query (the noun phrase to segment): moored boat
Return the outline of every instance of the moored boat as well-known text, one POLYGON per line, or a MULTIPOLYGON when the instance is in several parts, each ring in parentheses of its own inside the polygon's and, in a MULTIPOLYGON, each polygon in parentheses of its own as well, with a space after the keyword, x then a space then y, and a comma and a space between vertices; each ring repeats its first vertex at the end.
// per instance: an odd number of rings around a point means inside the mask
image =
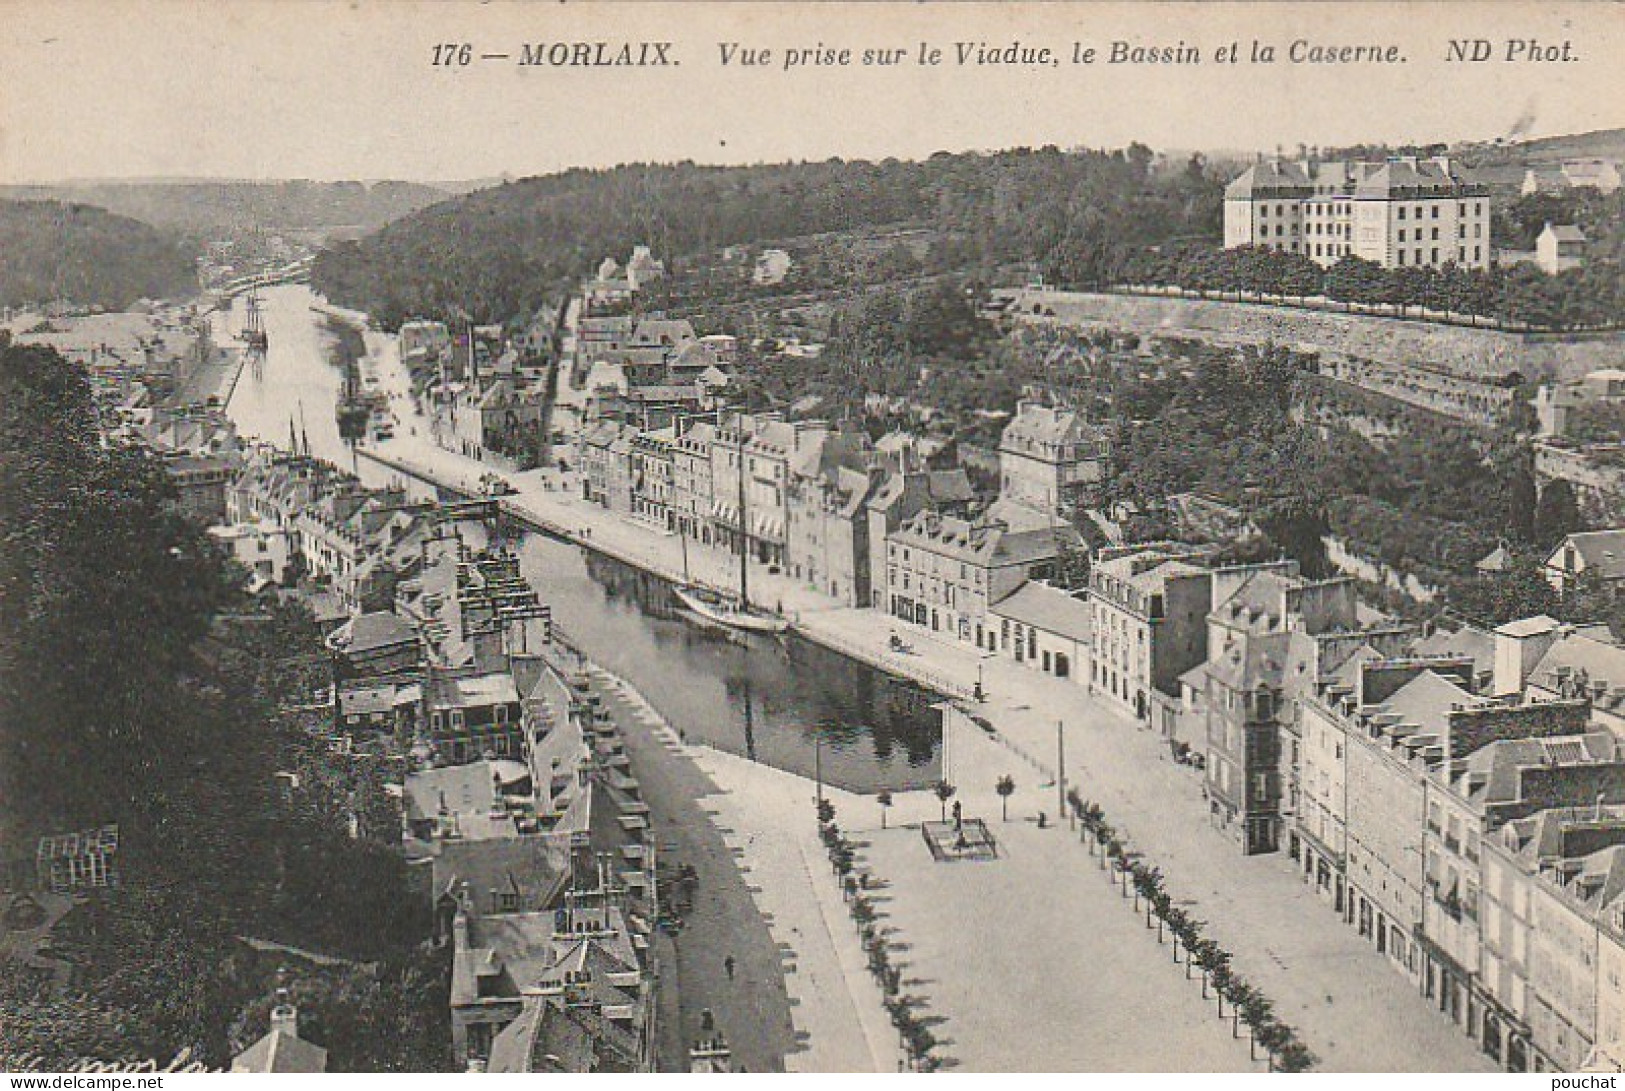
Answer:
POLYGON ((781 616, 761 611, 703 588, 689 584, 674 586, 674 593, 687 608, 702 618, 723 626, 743 631, 776 634, 787 632, 791 623, 781 616))

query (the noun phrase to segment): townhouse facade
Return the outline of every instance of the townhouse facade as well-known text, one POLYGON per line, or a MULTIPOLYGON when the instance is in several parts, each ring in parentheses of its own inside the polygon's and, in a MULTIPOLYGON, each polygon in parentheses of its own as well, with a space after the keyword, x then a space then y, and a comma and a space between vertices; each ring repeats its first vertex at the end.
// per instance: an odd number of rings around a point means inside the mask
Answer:
POLYGON ((1514 1071, 1578 1067, 1606 1034, 1593 999, 1598 952, 1596 923, 1564 918, 1549 904, 1542 915, 1538 866, 1516 857, 1533 827, 1555 812, 1605 811, 1625 801, 1625 749, 1611 733, 1595 725, 1586 699, 1526 702, 1517 696, 1494 698, 1473 694, 1474 662, 1468 657, 1386 659, 1368 649, 1302 699, 1302 800, 1295 819, 1294 850, 1308 882, 1328 907, 1373 944, 1433 1005, 1502 1065, 1514 1071))
POLYGON ((1181 675, 1207 660, 1206 619, 1211 607, 1212 574, 1206 566, 1207 551, 1174 543, 1103 550, 1096 559, 1089 576, 1089 595, 1093 610, 1089 690, 1140 720, 1151 720, 1156 694, 1177 698, 1181 675))
POLYGON ((1033 670, 1082 685, 1087 683, 1091 653, 1091 628, 1092 612, 1085 593, 1067 590, 1035 580, 1026 582, 991 607, 991 613, 998 628, 998 648, 1004 656, 1033 670))
POLYGON ((635 433, 631 441, 631 514, 663 531, 674 530, 675 520, 673 509, 674 475, 674 429, 668 427, 635 433))
POLYGON ((998 450, 1001 498, 1056 518, 1067 519, 1081 507, 1098 503, 1109 472, 1111 446, 1106 430, 1090 424, 1074 409, 1025 401, 1019 404, 1015 416, 1002 432, 998 450))
POLYGON ((865 505, 880 476, 870 441, 864 432, 842 430, 806 434, 791 463, 786 502, 786 547, 785 570, 798 581, 849 606, 867 605, 871 592, 869 525, 865 505))
POLYGON ((1512 1071, 1616 1070, 1625 1048, 1625 907, 1620 900, 1625 878, 1625 807, 1597 805, 1580 808, 1552 808, 1508 822, 1484 843, 1483 949, 1485 989, 1494 1002, 1484 1014, 1482 1046, 1512 1071))
POLYGON ((870 589, 868 607, 883 611, 892 612, 889 537, 923 510, 929 509, 950 517, 969 518, 974 501, 974 494, 965 471, 932 471, 917 466, 905 458, 885 466, 882 477, 865 502, 863 516, 868 525, 870 589))
POLYGON ((1008 639, 992 621, 991 606, 1009 595, 1027 581, 1053 578, 1062 551, 1081 548, 1081 539, 1071 526, 1015 532, 1002 522, 985 522, 947 515, 927 507, 906 521, 886 539, 886 581, 889 614, 893 617, 992 652, 1008 646, 1008 639))
POLYGON ((1625 528, 1612 528, 1603 530, 1571 533, 1555 546, 1544 562, 1543 573, 1559 597, 1574 590, 1583 579, 1597 582, 1617 596, 1625 587, 1625 528))
POLYGON ((1207 618, 1207 657, 1203 701, 1206 724, 1206 779, 1211 815, 1220 827, 1234 834, 1246 854, 1277 852, 1284 838, 1286 814, 1290 806, 1290 743, 1299 695, 1312 664, 1307 659, 1317 645, 1298 638, 1358 628, 1357 601, 1353 580, 1308 581, 1299 577, 1296 562, 1214 569, 1212 580, 1213 607, 1207 618))
POLYGON ((711 508, 714 491, 711 448, 715 440, 715 426, 707 421, 690 421, 680 417, 675 426, 676 434, 672 444, 671 508, 677 533, 706 545, 712 544, 711 508))

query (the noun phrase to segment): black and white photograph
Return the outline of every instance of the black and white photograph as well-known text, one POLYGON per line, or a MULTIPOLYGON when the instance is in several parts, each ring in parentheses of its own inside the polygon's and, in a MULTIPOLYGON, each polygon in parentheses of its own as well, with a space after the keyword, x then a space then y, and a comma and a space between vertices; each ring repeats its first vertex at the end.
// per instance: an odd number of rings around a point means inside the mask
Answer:
POLYGON ((197 1074, 1090 1073, 1244 1080, 1288 1073, 1542 1074, 1539 1087, 1612 1087, 1625 1062, 1625 4, 1569 2, 525 2, 521 0, 0 0, 0 1083, 150 1089, 197 1074), (39 1074, 124 1074, 125 1083, 25 1082, 39 1074))

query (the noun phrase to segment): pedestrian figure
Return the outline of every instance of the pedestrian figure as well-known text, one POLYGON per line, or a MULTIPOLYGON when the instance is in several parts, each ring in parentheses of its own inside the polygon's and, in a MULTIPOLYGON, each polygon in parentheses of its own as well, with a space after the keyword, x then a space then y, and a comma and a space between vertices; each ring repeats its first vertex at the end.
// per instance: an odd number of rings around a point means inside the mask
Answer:
POLYGON ((702 1030, 709 1032, 715 1029, 714 1017, 713 1012, 708 1008, 702 1009, 702 1030))
POLYGON ((733 955, 728 955, 724 961, 724 966, 727 977, 730 981, 734 980, 735 976, 736 963, 733 955))

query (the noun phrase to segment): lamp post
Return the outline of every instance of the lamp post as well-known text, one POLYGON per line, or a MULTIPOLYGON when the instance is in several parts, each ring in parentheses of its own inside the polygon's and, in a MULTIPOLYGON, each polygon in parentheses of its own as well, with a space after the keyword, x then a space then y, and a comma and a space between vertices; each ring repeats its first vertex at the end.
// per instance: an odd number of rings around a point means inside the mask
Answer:
POLYGON ((976 664, 977 672, 977 677, 973 693, 973 698, 978 702, 985 702, 986 698, 983 683, 983 668, 984 658, 979 656, 976 664))
POLYGON ((821 805, 824 799, 821 763, 823 724, 821 722, 815 725, 815 781, 816 801, 821 805))
POLYGON ((1067 781, 1065 763, 1064 722, 1057 719, 1057 785, 1059 813, 1067 816, 1071 827, 1071 811, 1067 805, 1066 792, 1067 781))

